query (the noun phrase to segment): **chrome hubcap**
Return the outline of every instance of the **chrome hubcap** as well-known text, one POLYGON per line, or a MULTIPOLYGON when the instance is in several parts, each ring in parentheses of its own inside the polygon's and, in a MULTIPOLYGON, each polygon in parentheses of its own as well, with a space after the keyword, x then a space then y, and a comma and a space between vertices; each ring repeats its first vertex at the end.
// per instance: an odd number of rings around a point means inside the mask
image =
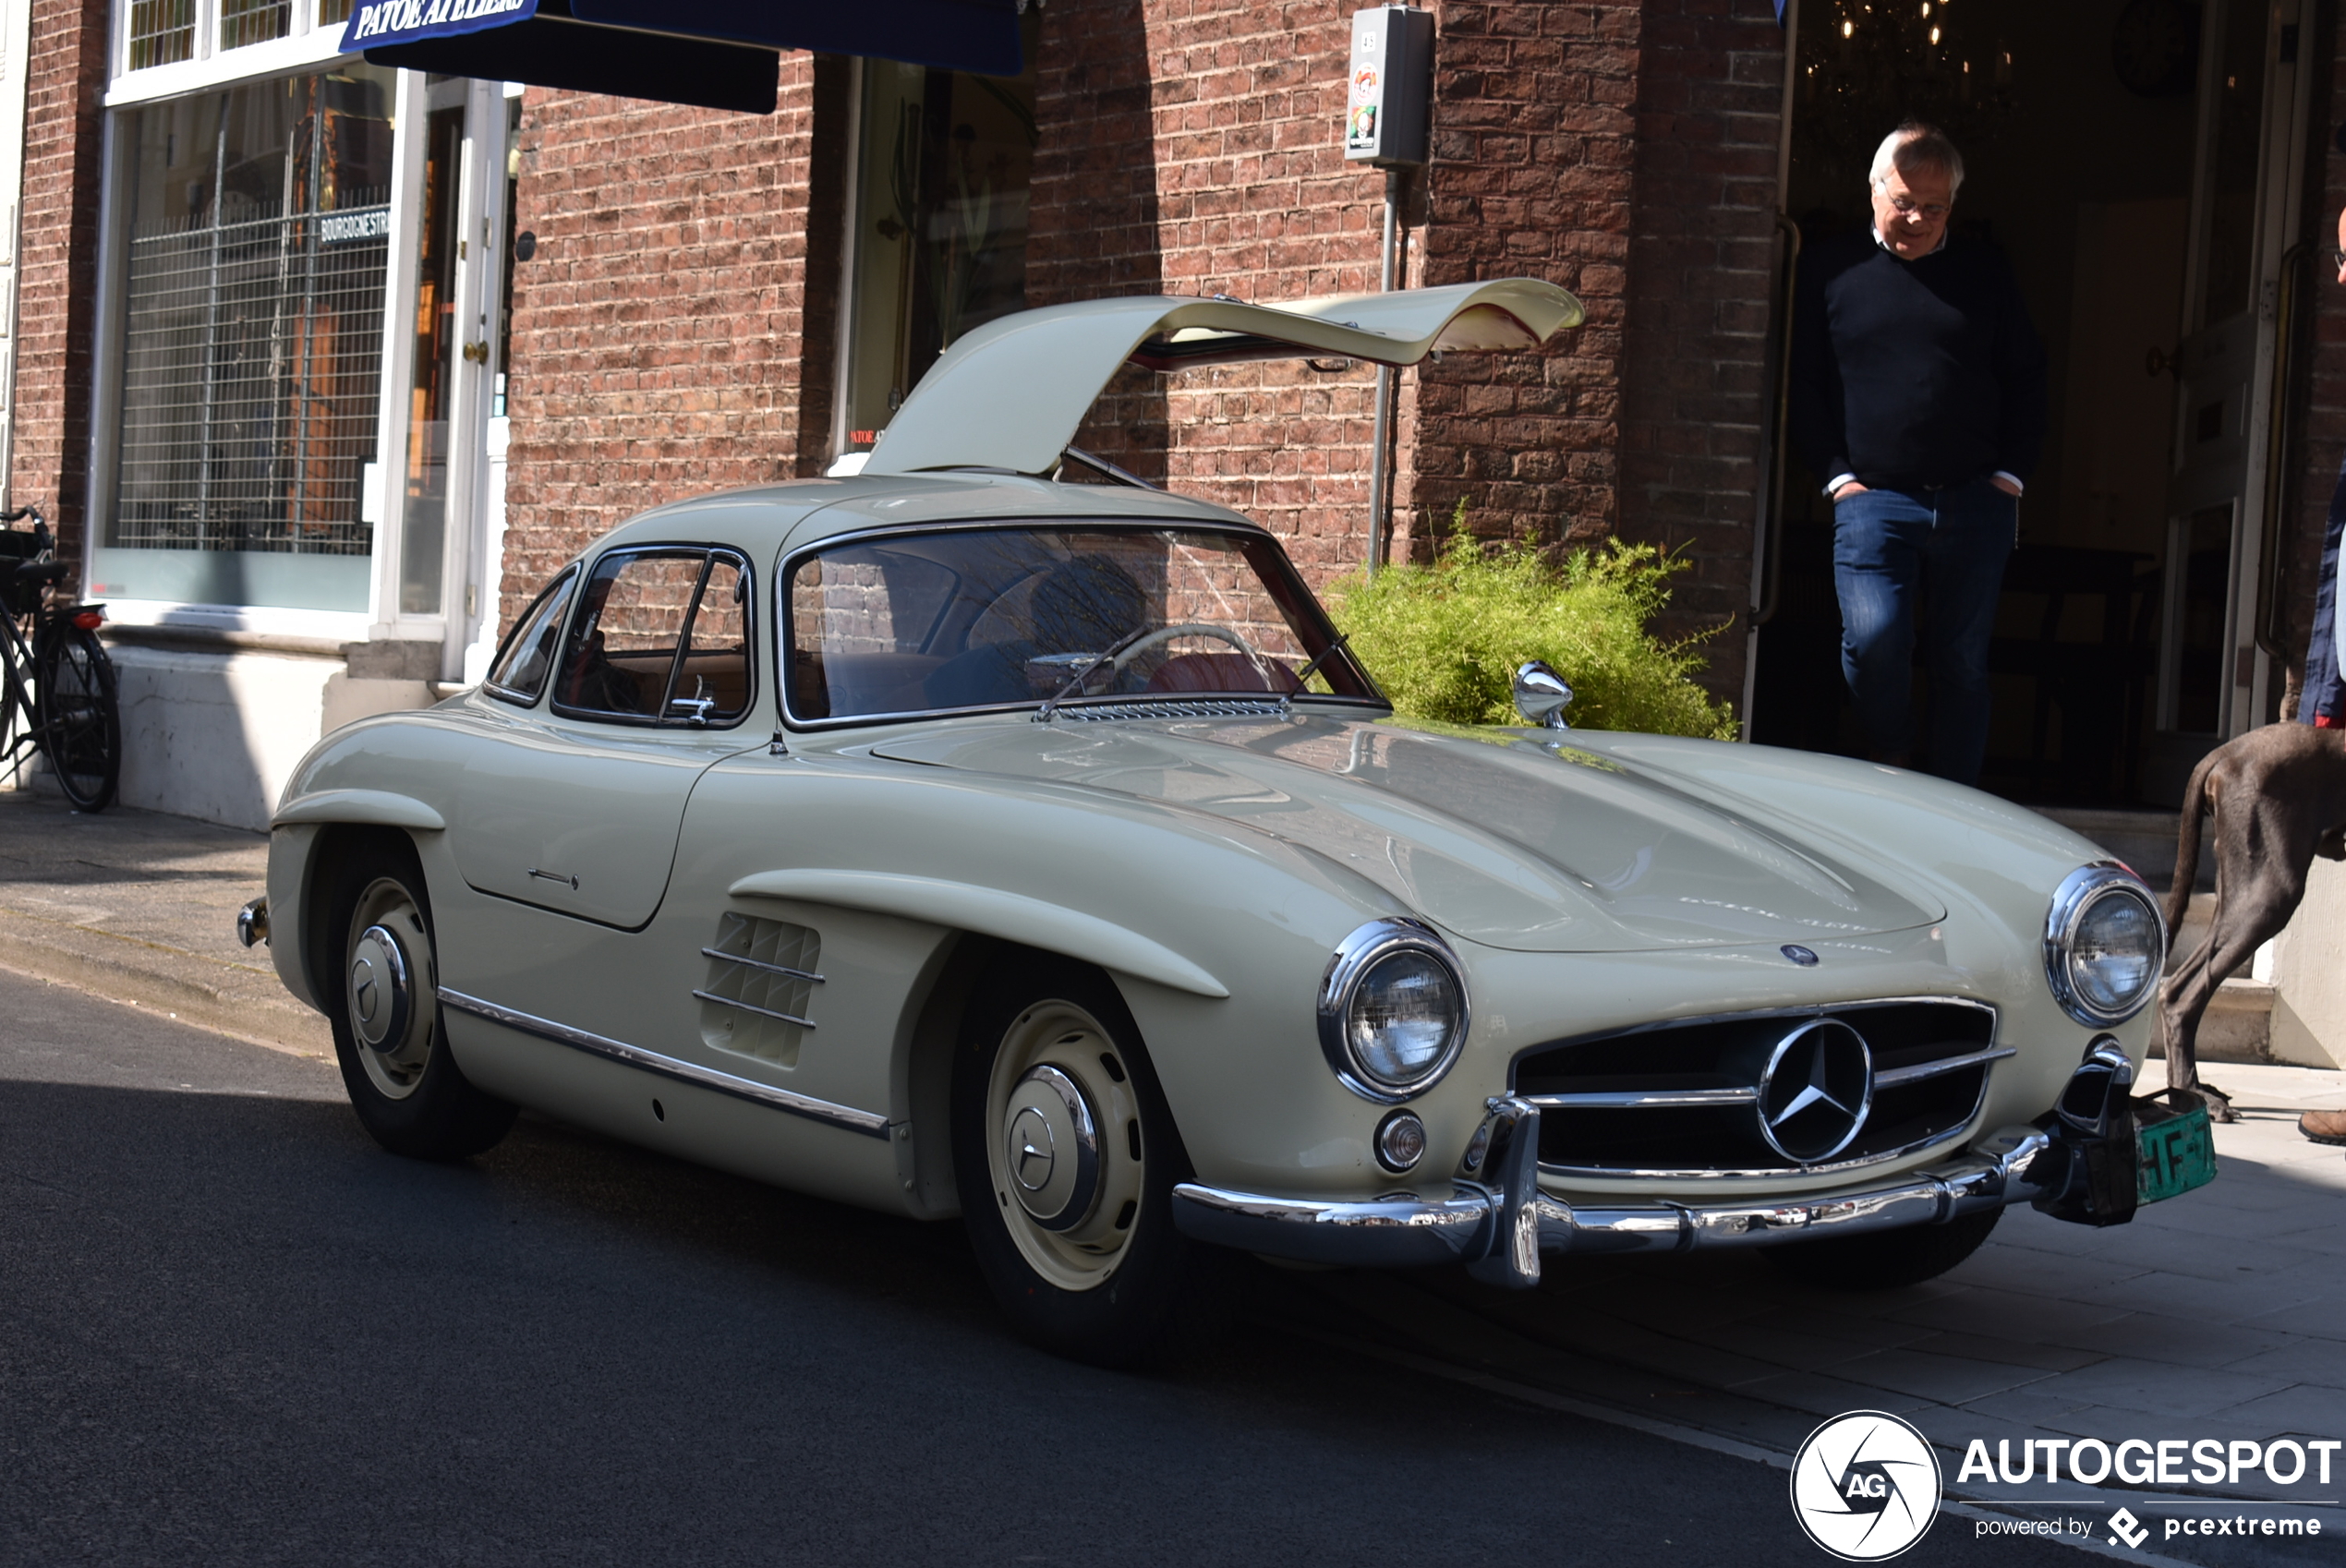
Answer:
POLYGON ((350 988, 354 1029, 363 1043, 376 1050, 403 1034, 411 1007, 409 967, 394 935, 378 923, 361 934, 353 957, 350 988))
POLYGON ((1013 1019, 1006 1030, 990 1075, 985 1140, 1000 1216, 1021 1253, 1040 1275, 1063 1290, 1085 1290, 1107 1282, 1121 1260, 1143 1199, 1145 1153, 1140 1136, 1138 1102, 1116 1042, 1088 1012, 1068 1001, 1040 1001, 1013 1019))
POLYGON ((1058 1066, 1041 1065, 1029 1069, 1012 1089, 1009 1108, 1008 1162, 1017 1200, 1038 1224, 1050 1231, 1066 1231, 1088 1217, 1099 1196, 1099 1144, 1096 1117, 1076 1081, 1058 1066))
POLYGON ((429 1062, 436 1025, 435 974, 429 935, 414 898, 398 880, 381 877, 364 889, 353 912, 347 947, 345 1008, 359 1061, 372 1085, 388 1099, 403 1099, 414 1092, 429 1062))

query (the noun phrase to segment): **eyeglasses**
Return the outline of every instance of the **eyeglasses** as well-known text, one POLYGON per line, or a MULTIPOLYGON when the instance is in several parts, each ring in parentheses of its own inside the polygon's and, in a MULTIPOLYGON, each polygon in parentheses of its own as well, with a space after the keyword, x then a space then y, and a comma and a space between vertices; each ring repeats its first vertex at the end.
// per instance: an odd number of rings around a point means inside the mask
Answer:
POLYGON ((1926 219, 1934 223, 1945 219, 1951 211, 1951 207, 1943 204, 1921 204, 1905 196, 1893 196, 1889 199, 1894 210, 1902 216, 1912 216, 1918 212, 1926 219))
POLYGON ((2335 266, 2342 272, 2346 272, 2346 248, 2332 247, 2332 255, 2335 266))

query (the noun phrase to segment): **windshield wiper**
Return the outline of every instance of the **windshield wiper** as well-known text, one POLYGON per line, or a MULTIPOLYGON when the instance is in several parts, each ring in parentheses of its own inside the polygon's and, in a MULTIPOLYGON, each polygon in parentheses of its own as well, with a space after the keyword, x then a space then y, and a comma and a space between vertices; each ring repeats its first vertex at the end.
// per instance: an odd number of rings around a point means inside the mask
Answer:
POLYGON ((1035 717, 1035 722, 1051 723, 1056 708, 1072 693, 1081 693, 1084 681, 1102 666, 1155 629, 1144 625, 1135 629, 1094 657, 1058 688, 1042 706, 1035 717))
POLYGON ((1340 633, 1337 637, 1309 661, 1296 676, 1296 686, 1281 696, 1277 710, 1278 717, 1284 718, 1288 715, 1295 696, 1302 693, 1311 676, 1318 671, 1325 662, 1347 646, 1350 633, 1340 633))

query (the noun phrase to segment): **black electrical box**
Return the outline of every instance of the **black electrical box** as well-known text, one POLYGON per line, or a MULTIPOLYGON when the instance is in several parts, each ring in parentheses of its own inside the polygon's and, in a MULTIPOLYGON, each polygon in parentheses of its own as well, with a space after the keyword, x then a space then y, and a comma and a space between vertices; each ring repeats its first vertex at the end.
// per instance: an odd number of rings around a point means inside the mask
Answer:
POLYGON ((1347 160, 1385 167, 1420 166, 1428 161, 1434 23, 1432 12, 1395 4, 1353 13, 1344 147, 1347 160))

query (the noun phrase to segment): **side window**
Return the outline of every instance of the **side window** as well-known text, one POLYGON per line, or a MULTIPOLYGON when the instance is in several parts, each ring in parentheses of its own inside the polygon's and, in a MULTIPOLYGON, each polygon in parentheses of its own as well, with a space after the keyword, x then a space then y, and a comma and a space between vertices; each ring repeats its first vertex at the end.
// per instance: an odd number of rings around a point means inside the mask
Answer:
POLYGON ((552 666, 562 619, 579 578, 575 570, 566 572, 539 595, 521 619, 489 673, 486 684, 492 694, 527 706, 538 701, 552 666))
POLYGON ((750 663, 747 631, 747 580, 743 562, 727 555, 713 557, 692 619, 667 711, 669 718, 690 723, 721 723, 738 719, 748 707, 750 663))
POLYGON ((588 575, 562 651, 553 700, 557 712, 642 723, 706 724, 738 720, 749 704, 749 666, 743 563, 735 557, 699 550, 654 549, 607 554, 588 575))

